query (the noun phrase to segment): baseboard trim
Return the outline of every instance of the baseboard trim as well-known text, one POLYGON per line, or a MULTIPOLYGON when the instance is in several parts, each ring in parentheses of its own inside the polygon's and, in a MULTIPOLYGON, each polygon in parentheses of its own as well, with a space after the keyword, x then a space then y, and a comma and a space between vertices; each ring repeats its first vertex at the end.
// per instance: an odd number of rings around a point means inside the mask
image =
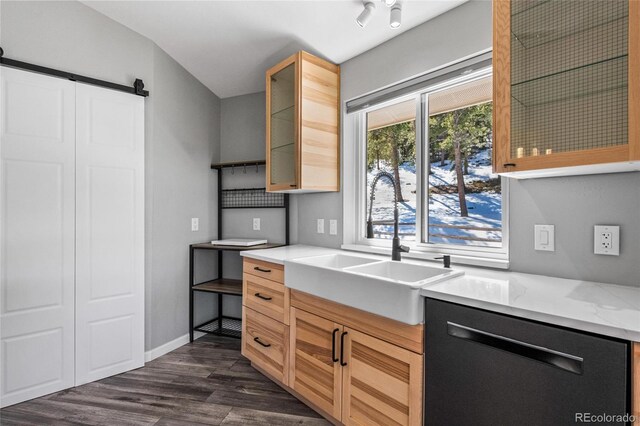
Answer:
MULTIPOLYGON (((151 361, 176 349, 188 343, 189 343, 189 335, 188 333, 153 349, 145 352, 145 363, 151 361)), ((194 335, 194 339, 197 339, 205 335, 207 333, 195 332, 194 335)))

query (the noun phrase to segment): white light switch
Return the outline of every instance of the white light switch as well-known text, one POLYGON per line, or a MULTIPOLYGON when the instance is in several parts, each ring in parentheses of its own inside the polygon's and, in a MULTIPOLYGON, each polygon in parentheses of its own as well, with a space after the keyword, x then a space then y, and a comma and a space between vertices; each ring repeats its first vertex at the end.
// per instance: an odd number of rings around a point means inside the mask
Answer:
POLYGON ((194 232, 199 230, 199 218, 191 218, 191 231, 193 231, 194 232))
POLYGON ((594 254, 610 255, 619 256, 620 234, 620 226, 604 225, 596 225, 594 228, 594 254))
POLYGON ((324 229, 324 219, 317 219, 317 233, 319 233, 320 234, 325 232, 324 229))
POLYGON ((330 228, 329 230, 329 234, 332 235, 337 235, 337 220, 330 220, 329 223, 330 228))
POLYGON ((554 225, 534 225, 534 238, 535 242, 534 249, 540 251, 555 251, 555 229, 554 225))
POLYGON ((540 244, 544 246, 548 245, 549 243, 549 232, 546 230, 541 230, 540 233, 540 244))

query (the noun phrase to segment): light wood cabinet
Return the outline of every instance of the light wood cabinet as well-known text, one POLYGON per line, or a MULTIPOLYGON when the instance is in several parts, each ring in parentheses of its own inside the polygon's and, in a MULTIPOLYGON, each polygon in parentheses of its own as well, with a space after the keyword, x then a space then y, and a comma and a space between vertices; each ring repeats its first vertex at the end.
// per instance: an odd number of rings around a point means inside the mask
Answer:
POLYGON ((283 265, 247 258, 243 259, 243 273, 250 274, 259 277, 264 278, 277 283, 284 284, 284 269, 283 265))
MULTIPOLYGON (((418 425, 422 423, 422 404, 423 358, 422 354, 408 350, 344 325, 353 322, 348 310, 353 310, 354 316, 359 316, 358 310, 352 308, 328 309, 335 315, 344 315, 340 322, 307 312, 297 307, 291 307, 290 358, 289 387, 334 421, 347 425, 418 425)), ((305 305, 318 312, 329 307, 305 305)), ((303 298, 300 292, 294 292, 294 303, 303 298)), ((327 304, 339 305, 326 300, 327 304)), ((395 328, 391 325, 392 334, 395 328)))
POLYGON ((300 51, 267 71, 266 76, 266 159, 267 192, 314 192, 339 191, 339 160, 340 156, 339 119, 339 66, 316 57, 306 52, 300 51))
POLYGON ((288 384, 289 340, 289 327, 281 323, 259 313, 243 305, 242 326, 242 338, 241 353, 263 370, 270 374, 272 377, 284 384, 288 384))
POLYGON ((252 259, 244 259, 243 264, 242 349, 242 354, 251 361, 253 365, 284 385, 288 385, 289 361, 289 296, 290 290, 284 286, 284 266, 252 259))
POLYGON ((494 149, 493 166, 495 172, 514 177, 533 177, 640 170, 640 0, 619 0, 586 2, 578 0, 494 0, 494 149))
POLYGON ((295 308, 291 308, 291 340, 290 377, 289 386, 295 391, 328 415, 337 419, 341 416, 342 371, 338 355, 338 340, 343 330, 343 326, 334 322, 295 308))
POLYGON ((243 265, 243 279, 242 354, 250 360, 253 366, 280 384, 335 424, 356 425, 418 425, 422 423, 423 343, 424 325, 409 325, 284 287, 284 269, 281 265, 245 258, 243 265))
POLYGON ((342 422, 346 425, 418 425, 422 423, 422 401, 423 359, 421 355, 411 352, 350 328, 345 327, 342 341, 344 354, 343 381, 342 422))
POLYGON ((278 321, 289 326, 289 298, 290 290, 282 284, 246 273, 243 273, 243 304, 249 308, 278 321))

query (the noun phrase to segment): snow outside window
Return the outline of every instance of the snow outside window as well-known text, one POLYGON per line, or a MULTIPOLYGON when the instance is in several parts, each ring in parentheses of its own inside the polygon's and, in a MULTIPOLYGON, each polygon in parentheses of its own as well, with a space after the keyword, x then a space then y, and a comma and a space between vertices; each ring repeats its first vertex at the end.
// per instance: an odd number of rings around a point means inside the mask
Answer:
POLYGON ((370 216, 374 231, 374 240, 391 239, 393 234, 394 183, 399 203, 399 237, 406 242, 441 246, 502 248, 503 244, 503 201, 501 179, 492 173, 492 77, 486 73, 484 77, 458 81, 395 103, 366 112, 366 160, 366 218, 360 222, 363 227, 370 216), (372 183, 379 172, 388 172, 394 180, 380 179, 377 183, 372 203, 371 198, 372 183))

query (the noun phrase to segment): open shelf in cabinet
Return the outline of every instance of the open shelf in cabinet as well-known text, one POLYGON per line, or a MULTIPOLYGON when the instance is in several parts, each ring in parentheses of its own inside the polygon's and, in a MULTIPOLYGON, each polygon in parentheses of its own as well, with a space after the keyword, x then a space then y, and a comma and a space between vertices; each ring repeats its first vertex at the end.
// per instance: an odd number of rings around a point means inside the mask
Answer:
POLYGON ((621 1, 603 0, 590 1, 578 0, 566 0, 560 1, 544 0, 534 1, 525 2, 520 1, 512 3, 511 18, 511 31, 515 39, 526 49, 542 46, 601 26, 605 26, 610 23, 628 17, 628 9, 621 1))
POLYGON ((565 70, 560 71, 547 75, 520 82, 512 83, 511 88, 511 97, 524 106, 528 107, 552 103, 571 98, 583 98, 595 93, 607 92, 627 87, 626 71, 627 67, 627 54, 615 57, 565 70), (607 76, 620 76, 620 78, 602 78, 607 76))

